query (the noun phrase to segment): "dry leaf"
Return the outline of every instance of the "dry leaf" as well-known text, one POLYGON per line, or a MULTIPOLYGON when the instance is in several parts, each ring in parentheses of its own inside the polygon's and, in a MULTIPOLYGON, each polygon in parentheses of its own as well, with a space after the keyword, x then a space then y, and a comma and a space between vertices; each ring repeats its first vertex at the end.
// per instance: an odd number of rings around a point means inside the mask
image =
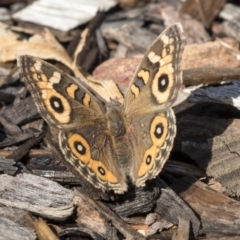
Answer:
POLYGON ((16 34, 9 30, 7 25, 1 24, 0 27, 0 62, 6 62, 16 60, 17 56, 22 55, 29 55, 37 57, 43 59, 53 59, 57 61, 62 63, 70 69, 72 70, 76 77, 80 78, 84 82, 88 85, 103 98, 108 102, 110 98, 114 98, 116 97, 121 100, 122 96, 115 84, 111 81, 99 81, 95 79, 91 78, 87 79, 79 70, 76 64, 76 59, 77 55, 84 43, 84 37, 88 31, 86 30, 82 32, 83 41, 80 41, 76 51, 74 62, 62 46, 56 39, 52 33, 47 29, 43 31, 42 35, 34 35, 28 40, 19 40, 20 36, 16 34))

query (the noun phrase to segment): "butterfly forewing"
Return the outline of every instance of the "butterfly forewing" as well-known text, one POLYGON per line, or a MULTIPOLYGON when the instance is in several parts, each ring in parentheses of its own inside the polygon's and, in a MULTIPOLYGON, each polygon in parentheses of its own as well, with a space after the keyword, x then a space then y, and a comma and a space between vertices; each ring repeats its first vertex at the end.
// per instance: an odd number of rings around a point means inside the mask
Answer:
POLYGON ((77 123, 79 127, 86 122, 100 118, 104 118, 103 107, 100 102, 97 102, 94 97, 84 87, 80 86, 66 73, 46 62, 37 58, 25 55, 18 58, 18 63, 20 71, 20 75, 22 80, 26 85, 33 97, 40 113, 47 123, 58 128, 67 128, 77 123))
POLYGON ((185 44, 185 40, 183 33, 182 27, 179 23, 169 27, 163 31, 150 47, 147 51, 137 69, 126 94, 125 103, 125 107, 126 115, 131 117, 143 114, 147 112, 157 111, 166 109, 171 106, 176 99, 178 91, 181 85, 182 81, 181 61, 183 49, 185 44))

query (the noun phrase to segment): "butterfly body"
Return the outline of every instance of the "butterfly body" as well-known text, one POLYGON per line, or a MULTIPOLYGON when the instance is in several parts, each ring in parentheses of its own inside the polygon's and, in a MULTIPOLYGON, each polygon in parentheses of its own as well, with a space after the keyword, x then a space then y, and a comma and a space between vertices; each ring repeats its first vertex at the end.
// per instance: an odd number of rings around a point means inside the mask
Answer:
POLYGON ((123 103, 119 103, 116 98, 106 102, 101 101, 100 97, 62 71, 39 59, 28 56, 21 56, 18 60, 21 78, 30 91, 41 115, 48 124, 53 135, 57 132, 56 140, 50 141, 52 146, 60 152, 67 165, 74 169, 75 173, 79 174, 96 187, 106 191, 111 190, 118 194, 127 191, 129 179, 137 187, 144 186, 146 181, 156 177, 161 170, 169 155, 176 132, 174 113, 170 107, 175 100, 182 81, 181 62, 181 57, 185 41, 180 24, 175 24, 165 30, 155 41, 146 53, 130 84, 123 103))

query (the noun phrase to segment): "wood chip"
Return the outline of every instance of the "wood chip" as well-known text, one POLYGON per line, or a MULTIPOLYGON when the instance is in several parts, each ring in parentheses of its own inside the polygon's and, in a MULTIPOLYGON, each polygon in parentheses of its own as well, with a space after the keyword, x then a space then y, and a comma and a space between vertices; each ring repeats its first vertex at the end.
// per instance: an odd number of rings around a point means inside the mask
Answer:
POLYGON ((207 67, 205 66, 212 67, 227 68, 227 67, 231 68, 239 66, 239 61, 237 56, 234 52, 238 52, 238 42, 231 38, 226 38, 221 41, 216 40, 212 42, 208 42, 200 44, 196 44, 186 45, 185 49, 183 53, 183 69, 189 69, 203 67, 207 67))
POLYGON ((234 38, 239 41, 240 41, 240 36, 239 32, 240 30, 240 22, 239 24, 240 19, 239 16, 237 17, 232 19, 224 22, 222 25, 222 30, 226 35, 234 38))
POLYGON ((178 196, 177 195, 173 190, 168 187, 161 189, 161 195, 159 199, 157 201, 155 212, 159 214, 170 222, 175 224, 179 224, 179 217, 191 221, 192 229, 195 236, 197 236, 200 229, 200 221, 192 210, 183 200, 183 199, 178 196))
POLYGON ((189 220, 187 220, 181 217, 178 217, 179 221, 178 227, 176 232, 175 233, 172 238, 172 240, 187 240, 189 239, 190 231, 190 224, 189 220))
POLYGON ((7 206, 14 207, 35 213, 47 218, 57 220, 64 220, 72 214, 73 210, 73 205, 71 201, 73 195, 72 191, 62 187, 58 184, 50 180, 29 174, 20 174, 15 177, 12 177, 5 174, 1 174, 0 177, 0 204, 7 206))
POLYGON ((53 0, 49 2, 48 0, 41 0, 35 2, 18 12, 13 15, 13 18, 16 20, 31 22, 49 27, 63 31, 68 31, 78 26, 87 22, 94 17, 98 10, 107 10, 116 5, 116 1, 112 0, 87 1, 79 0, 72 0, 60 2, 57 0, 53 0))
POLYGON ((238 81, 228 81, 218 86, 210 86, 207 88, 200 88, 192 92, 192 96, 188 100, 195 103, 200 102, 204 102, 221 103, 233 106, 240 110, 240 103, 239 99, 240 93, 240 82, 238 81))
POLYGON ((226 20, 231 20, 237 17, 239 17, 240 11, 240 7, 236 5, 230 3, 226 3, 228 4, 225 4, 223 8, 219 14, 219 18, 220 17, 226 20))
POLYGON ((109 39, 114 40, 128 47, 129 49, 143 53, 144 53, 156 38, 158 36, 143 28, 141 28, 142 23, 141 21, 137 21, 131 20, 133 21, 108 22, 102 25, 101 27, 102 35, 107 39, 109 39))
MULTIPOLYGON (((36 239, 36 235, 34 231, 26 227, 24 227, 14 221, 14 220, 3 217, 5 216, 0 216, 0 238, 4 240, 5 239, 10 240, 23 239, 34 240, 36 239)), ((5 212, 4 213, 5 215, 5 212)))
POLYGON ((212 21, 217 15, 221 9, 224 5, 226 1, 227 0, 217 0, 219 1, 211 0, 206 1, 204 0, 193 1, 191 0, 186 0, 183 4, 180 11, 182 13, 190 15, 194 18, 200 21, 204 24, 205 27, 209 27, 212 21))
POLYGON ((239 202, 213 190, 203 183, 186 177, 186 178, 177 179, 171 184, 171 188, 185 200, 198 215, 201 219, 202 233, 208 236, 219 236, 240 235, 240 223, 239 219, 240 213, 240 204, 239 202))

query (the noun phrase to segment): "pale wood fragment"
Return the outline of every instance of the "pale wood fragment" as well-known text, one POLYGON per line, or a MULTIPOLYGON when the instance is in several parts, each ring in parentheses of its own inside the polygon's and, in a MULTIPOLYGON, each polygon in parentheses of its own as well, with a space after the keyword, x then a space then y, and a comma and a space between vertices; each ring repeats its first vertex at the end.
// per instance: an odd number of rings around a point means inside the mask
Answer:
POLYGON ((68 2, 55 0, 50 1, 46 0, 41 0, 35 2, 23 9, 13 15, 14 19, 24 21, 31 22, 49 27, 63 31, 68 31, 82 24, 87 22, 94 17, 98 10, 107 10, 116 5, 116 1, 112 0, 85 1, 77 0, 69 0, 68 2))
POLYGON ((0 239, 7 240, 15 240, 17 239, 22 240, 26 239, 30 240, 34 240, 36 239, 36 235, 33 230, 30 229, 22 226, 18 224, 11 220, 4 217, 0 216, 0 239))
POLYGON ((12 177, 5 174, 1 174, 0 177, 0 203, 6 206, 14 207, 32 212, 40 215, 41 216, 56 220, 61 220, 65 219, 72 214, 73 210, 73 205, 71 201, 73 194, 71 190, 66 189, 62 187, 58 184, 50 180, 29 174, 20 174, 15 177, 12 177))
POLYGON ((239 20, 240 22, 240 17, 238 17, 240 16, 236 17, 230 20, 223 22, 222 26, 222 30, 226 35, 234 38, 239 41, 240 39, 240 32, 239 34, 240 29, 240 25, 239 20))
POLYGON ((26 220, 27 212, 16 208, 6 207, 0 207, 0 239, 3 240, 7 239, 8 240, 17 240, 15 239, 24 240, 26 239, 31 240, 35 240, 36 238, 36 233, 35 233, 33 228, 29 227, 29 221, 26 220))
POLYGON ((219 14, 219 18, 220 17, 226 20, 231 20, 237 17, 239 17, 240 13, 240 7, 231 3, 226 3, 223 8, 219 14))

